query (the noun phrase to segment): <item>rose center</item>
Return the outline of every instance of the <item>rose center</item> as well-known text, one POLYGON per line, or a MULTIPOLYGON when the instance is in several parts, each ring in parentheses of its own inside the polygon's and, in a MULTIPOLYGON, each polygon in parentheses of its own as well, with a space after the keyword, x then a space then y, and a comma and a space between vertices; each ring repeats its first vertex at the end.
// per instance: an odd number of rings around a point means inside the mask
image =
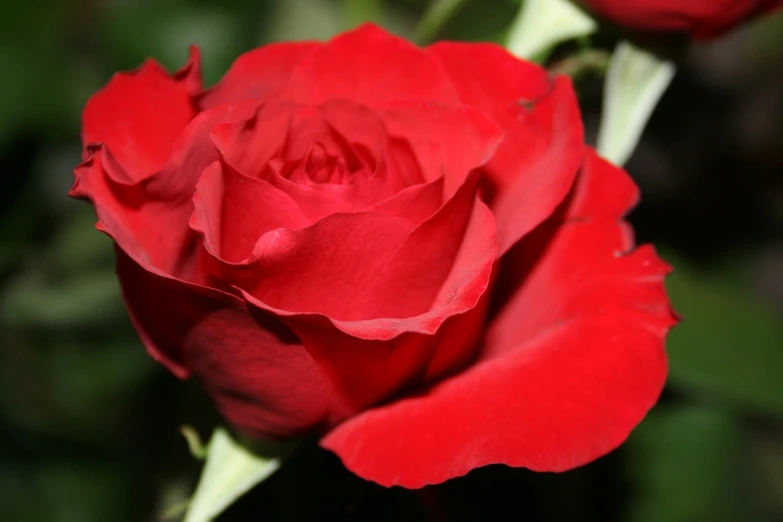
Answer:
POLYGON ((347 163, 345 156, 336 156, 332 154, 319 142, 314 142, 308 149, 304 156, 297 159, 289 160, 278 158, 270 162, 270 166, 278 175, 295 183, 307 185, 346 185, 353 184, 367 176, 367 169, 358 162, 352 161, 347 163))

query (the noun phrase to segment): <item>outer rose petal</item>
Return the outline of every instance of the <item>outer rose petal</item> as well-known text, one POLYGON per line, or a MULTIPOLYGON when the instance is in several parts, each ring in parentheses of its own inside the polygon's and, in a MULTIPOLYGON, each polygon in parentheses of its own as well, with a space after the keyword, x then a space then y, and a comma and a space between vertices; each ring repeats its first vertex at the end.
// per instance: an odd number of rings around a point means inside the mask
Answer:
POLYGON ((569 80, 565 77, 549 78, 545 70, 531 63, 519 60, 501 47, 493 44, 442 42, 429 47, 427 52, 442 62, 458 91, 462 103, 484 110, 502 127, 506 135, 497 152, 485 169, 494 186, 494 196, 491 206, 498 222, 499 255, 503 254, 523 236, 549 216, 569 191, 580 165, 583 147, 583 130, 576 98, 569 80))
POLYGON ((618 178, 618 170, 588 154, 588 176, 581 176, 571 203, 578 206, 552 218, 518 246, 517 270, 526 276, 495 324, 479 361, 463 373, 445 380, 425 393, 370 410, 344 422, 324 437, 320 444, 338 454, 349 469, 363 477, 388 486, 419 487, 462 475, 476 467, 498 463, 544 471, 561 471, 589 462, 619 445, 657 399, 665 379, 666 367, 663 338, 672 321, 663 286, 663 275, 668 269, 647 246, 627 255, 619 255, 630 246, 626 228, 605 210, 577 219, 582 210, 617 209, 635 198, 634 186, 618 178), (563 221, 564 215, 576 221, 563 221))
POLYGON ((69 195, 87 199, 94 204, 98 218, 98 226, 112 237, 126 253, 149 270, 191 280, 193 248, 197 245, 196 236, 188 226, 188 221, 193 211, 192 199, 198 177, 206 166, 217 159, 217 151, 209 141, 208 130, 219 122, 246 118, 255 108, 254 103, 223 106, 201 113, 192 120, 173 144, 168 161, 160 170, 139 184, 129 184, 123 181, 130 179, 113 159, 105 145, 89 147, 87 159, 75 169, 75 183, 69 195))
POLYGON ((643 317, 636 321, 640 324, 658 318, 671 319, 669 306, 663 291, 662 280, 668 269, 646 246, 626 256, 633 248, 633 236, 630 227, 620 219, 638 199, 638 190, 625 172, 597 156, 595 152, 588 149, 577 187, 557 213, 503 258, 498 278, 499 292, 493 297, 502 304, 500 312, 489 329, 484 354, 488 358, 498 356, 522 343, 541 334, 543 329, 585 314, 615 314, 627 309, 651 315, 647 320, 643 317), (504 301, 502 289, 511 289, 510 299, 504 301), (637 272, 658 274, 645 279, 639 276, 637 272))
POLYGON ((90 98, 83 112, 82 137, 85 146, 100 143, 105 144, 111 153, 111 166, 106 170, 120 183, 135 184, 156 173, 167 162, 173 145, 178 136, 196 114, 192 102, 193 89, 201 86, 198 48, 192 47, 189 63, 172 78, 155 60, 147 60, 136 72, 116 74, 106 86, 90 98))
POLYGON ((579 0, 583 5, 617 24, 634 30, 645 31, 665 31, 688 32, 696 39, 707 39, 716 37, 728 31, 748 19, 783 7, 783 0, 595 0, 579 0))
POLYGON ((332 395, 332 390, 317 365, 294 335, 272 315, 247 306, 242 300, 219 291, 161 277, 146 271, 118 249, 118 273, 127 307, 134 324, 150 354, 181 377, 192 374, 202 382, 225 417, 235 426, 261 437, 286 437, 300 434, 325 420, 332 395))
POLYGON ((354 30, 339 35, 302 59, 296 65, 287 84, 280 94, 280 98, 312 104, 317 104, 332 98, 341 98, 372 106, 396 100, 420 98, 446 102, 457 101, 456 94, 449 78, 438 61, 408 41, 397 37, 374 25, 366 24, 354 30))
POLYGON ((234 62, 227 73, 215 86, 208 90, 200 97, 199 106, 201 110, 223 104, 247 100, 262 102, 275 98, 285 84, 296 64, 305 56, 323 45, 317 42, 286 42, 265 45, 242 55, 234 62))

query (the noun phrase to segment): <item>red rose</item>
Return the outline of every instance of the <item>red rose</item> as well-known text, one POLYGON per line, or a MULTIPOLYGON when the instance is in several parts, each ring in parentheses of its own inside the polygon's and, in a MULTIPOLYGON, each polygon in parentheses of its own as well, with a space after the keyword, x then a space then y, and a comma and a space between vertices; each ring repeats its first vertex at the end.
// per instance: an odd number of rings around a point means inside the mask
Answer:
POLYGON ((491 44, 440 43, 422 50, 371 25, 329 41, 267 45, 240 57, 219 84, 205 91, 200 87, 198 53, 172 77, 151 60, 135 72, 119 74, 87 103, 83 119, 84 162, 78 167, 72 195, 93 201, 100 229, 116 240, 119 276, 130 315, 149 353, 181 377, 198 377, 230 423, 254 436, 281 438, 315 430, 324 435, 320 444, 338 454, 353 472, 382 484, 415 487, 440 482, 482 465, 500 463, 540 470, 564 470, 590 461, 619 445, 657 399, 665 379, 664 335, 673 321, 662 283, 668 268, 649 246, 633 250, 632 231, 622 218, 638 197, 630 177, 586 148, 576 99, 568 78, 555 77, 491 44))
POLYGON ((783 7, 783 0, 578 0, 588 9, 605 18, 630 29, 640 31, 658 31, 685 32, 697 39, 710 39, 721 35, 748 19, 783 7))

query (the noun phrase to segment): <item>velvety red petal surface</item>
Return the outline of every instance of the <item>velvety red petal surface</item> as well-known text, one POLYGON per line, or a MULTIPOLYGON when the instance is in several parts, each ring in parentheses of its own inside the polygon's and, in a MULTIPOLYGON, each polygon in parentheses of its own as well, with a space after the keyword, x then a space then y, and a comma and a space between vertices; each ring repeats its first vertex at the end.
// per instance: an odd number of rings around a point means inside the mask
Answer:
POLYGON ((332 98, 343 98, 358 103, 373 106, 396 100, 411 99, 433 99, 445 102, 457 100, 456 94, 449 78, 438 61, 408 41, 394 36, 375 25, 368 24, 342 34, 305 56, 297 62, 286 85, 280 96, 284 99, 316 104, 332 98))
POLYGON ((150 353, 181 377, 192 375, 201 381, 229 422, 245 431, 265 437, 286 437, 298 435, 326 420, 333 393, 328 381, 296 336, 273 316, 248 306, 240 299, 221 292, 158 276, 147 271, 118 249, 118 273, 131 319, 150 353))
POLYGON ((254 264, 239 268, 233 274, 233 281, 262 306, 285 315, 318 314, 325 316, 346 333, 365 339, 387 340, 406 332, 434 333, 446 317, 469 310, 476 304, 487 286, 496 249, 493 215, 476 195, 476 177, 472 177, 438 212, 421 224, 379 213, 334 214, 305 229, 272 231, 261 237, 254 249, 254 264))
POLYGON ((506 260, 497 285, 518 284, 495 321, 478 362, 466 371, 444 381, 422 394, 369 410, 344 422, 323 438, 320 444, 338 454, 348 468, 361 476, 384 485, 419 487, 462 475, 479 466, 498 463, 544 471, 562 471, 588 462, 617 447, 656 401, 666 378, 664 335, 673 322, 662 282, 668 267, 646 246, 628 254, 632 238, 618 217, 636 197, 636 190, 623 172, 589 153, 575 190, 559 212, 518 245, 506 260))
POLYGON ((321 106, 309 107, 290 103, 268 104, 261 108, 256 116, 244 122, 216 126, 211 133, 213 142, 226 162, 249 177, 261 177, 296 201, 305 215, 313 222, 335 213, 359 211, 390 197, 405 186, 405 180, 390 179, 398 173, 384 164, 387 158, 388 138, 384 124, 379 115, 367 107, 343 101, 329 101, 321 106), (340 183, 319 181, 317 175, 319 163, 332 166, 321 168, 338 175, 340 183))
POLYGON ((281 155, 285 146, 291 119, 296 113, 299 106, 292 104, 273 104, 260 106, 255 113, 245 120, 238 120, 217 125, 209 131, 210 138, 224 160, 236 169, 246 175, 256 177, 260 174, 264 166, 272 159, 281 155))
POLYGON ((195 210, 190 226, 203 234, 205 247, 214 256, 229 263, 247 263, 259 238, 267 232, 280 228, 299 228, 307 226, 310 222, 297 204, 288 195, 262 180, 245 176, 229 166, 216 161, 204 171, 198 183, 194 201, 195 210))
POLYGON ((778 9, 783 8, 783 0, 621 0, 582 0, 582 4, 600 15, 626 28, 642 31, 670 31, 687 32, 697 39, 707 39, 719 36, 752 17, 778 9))
POLYGON ((406 391, 419 388, 435 376, 458 369, 475 354, 476 341, 484 316, 485 308, 481 300, 474 308, 463 314, 448 316, 433 335, 406 331, 389 340, 362 339, 351 333, 345 333, 346 327, 336 328, 333 322, 322 316, 295 315, 282 318, 297 334, 331 380, 336 390, 328 423, 331 427, 381 401, 392 400, 399 394, 404 396, 406 391))
MULTIPOLYGON (((111 158, 111 153, 107 145, 91 147, 87 159, 75 169, 75 183, 69 195, 90 200, 95 206, 100 228, 113 237, 120 247, 145 268, 163 274, 189 279, 192 250, 197 246, 195 233, 187 226, 193 210, 192 200, 198 178, 205 167, 218 158, 217 151, 209 140, 208 130, 219 122, 246 118, 255 108, 254 104, 241 104, 233 106, 222 106, 199 114, 184 129, 171 147, 168 161, 153 175, 138 184, 131 185, 117 180, 128 178, 124 175, 116 176, 120 168, 111 158)), ((123 124, 123 120, 119 119, 114 123, 120 128, 123 124)))
MULTIPOLYGON (((277 313, 303 341, 307 349, 331 377, 343 399, 336 407, 335 419, 350 415, 393 394, 406 386, 451 369, 473 352, 483 312, 464 317, 477 308, 488 286, 497 248, 492 213, 476 195, 476 180, 474 176, 438 213, 415 229, 387 256, 371 256, 367 263, 361 261, 375 232, 365 237, 363 228, 355 228, 347 245, 340 245, 340 235, 328 242, 323 233, 314 235, 319 258, 299 254, 282 264, 291 271, 292 281, 276 279, 259 287, 247 298, 261 307, 277 313), (340 311, 360 315, 353 321, 334 313, 293 314, 291 304, 279 302, 281 297, 291 301, 298 288, 306 289, 308 299, 323 292, 324 306, 334 307, 342 302, 351 306, 340 311), (318 268, 320 286, 314 288, 306 279, 318 268), (335 262, 332 250, 347 259, 335 262), (352 245, 360 245, 361 252, 354 252, 352 245), (326 276, 323 271, 340 272, 326 276), (304 262, 313 266, 302 270, 304 262), (282 295, 269 297, 271 291, 282 295), (443 349, 450 353, 438 355, 443 349)), ((366 219, 367 214, 359 214, 353 219, 366 219)), ((263 270, 273 279, 280 275, 263 270)), ((322 220, 319 225, 337 217, 322 220)), ((390 221, 385 215, 381 223, 390 221)))
POLYGON ((493 157, 504 137, 504 131, 482 111, 463 105, 445 105, 436 101, 426 100, 391 103, 380 110, 390 136, 407 140, 416 156, 425 180, 432 180, 444 177, 444 198, 450 198, 464 182, 471 171, 484 165, 493 157))
POLYGON ((503 254, 523 236, 548 217, 569 191, 581 163, 583 146, 583 129, 575 94, 569 80, 565 77, 549 78, 545 70, 531 63, 518 60, 499 45, 445 42, 428 47, 427 52, 441 61, 458 91, 462 103, 482 109, 505 130, 505 138, 485 170, 494 187, 491 205, 498 224, 499 254, 503 254))
POLYGON ((200 79, 192 77, 199 74, 197 51, 191 54, 192 63, 183 68, 186 73, 173 78, 156 61, 148 60, 138 70, 128 73, 117 73, 106 86, 90 98, 83 112, 82 137, 84 145, 103 144, 109 149, 111 155, 104 160, 111 160, 106 170, 120 183, 135 184, 154 174, 167 163, 174 141, 195 115, 191 90, 195 82, 200 83, 200 79))
POLYGON ((409 221, 383 214, 382 213, 333 214, 306 228, 274 230, 263 235, 254 246, 251 264, 235 269, 231 281, 271 307, 295 313, 318 313, 337 319, 351 320, 362 318, 365 310, 355 305, 364 301, 364 296, 375 277, 414 228, 409 221))
POLYGON ((444 179, 441 178, 431 182, 412 186, 402 190, 390 198, 374 205, 367 210, 379 212, 408 220, 414 224, 419 224, 434 215, 442 207, 444 191, 444 179))
POLYGON ((461 313, 475 306, 487 287, 494 257, 497 251, 494 216, 476 194, 476 180, 467 181, 439 212, 418 226, 405 240, 388 260, 381 270, 376 273, 362 304, 365 318, 390 317, 408 318, 441 309, 444 314, 461 313), (459 310, 453 308, 461 302, 464 308, 459 310))
POLYGON ((265 101, 276 97, 286 83, 295 65, 305 56, 323 45, 316 42, 286 42, 266 45, 244 54, 234 62, 227 73, 215 86, 208 90, 200 97, 199 108, 204 109, 223 104, 248 100, 265 101))

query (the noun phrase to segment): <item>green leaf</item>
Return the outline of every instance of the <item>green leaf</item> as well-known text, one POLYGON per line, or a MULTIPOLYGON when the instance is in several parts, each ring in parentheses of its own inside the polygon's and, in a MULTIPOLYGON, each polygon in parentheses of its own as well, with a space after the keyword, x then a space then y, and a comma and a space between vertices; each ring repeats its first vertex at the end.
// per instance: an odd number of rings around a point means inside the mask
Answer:
POLYGON ((216 428, 209 443, 206 461, 199 483, 189 506, 184 522, 206 522, 211 521, 242 495, 274 473, 281 465, 282 457, 266 458, 254 453, 238 442, 223 428, 216 428))
POLYGON ((655 408, 631 436, 625 448, 630 453, 628 473, 637 493, 632 499, 627 519, 630 522, 688 522, 694 521, 731 522, 738 520, 749 520, 737 490, 741 483, 740 475, 743 444, 743 429, 731 415, 711 408, 689 404, 680 406, 655 408))
POLYGON ((674 328, 668 337, 667 346, 670 362, 670 383, 676 387, 717 397, 742 407, 758 411, 783 415, 783 328, 774 312, 744 292, 727 284, 728 276, 721 270, 698 274, 681 262, 674 262, 675 271, 667 279, 667 288, 674 307, 683 317, 682 323, 674 328))
POLYGON ((604 88, 604 97, 601 121, 597 142, 597 150, 602 156, 619 165, 623 165, 632 154, 653 111, 675 74, 675 63, 626 41, 622 41, 618 44, 611 57, 604 88))
POLYGON ((518 13, 510 28, 507 46, 510 52, 520 57, 532 60, 546 53, 557 44, 568 40, 590 35, 597 29, 597 22, 569 0, 524 0, 518 13))

